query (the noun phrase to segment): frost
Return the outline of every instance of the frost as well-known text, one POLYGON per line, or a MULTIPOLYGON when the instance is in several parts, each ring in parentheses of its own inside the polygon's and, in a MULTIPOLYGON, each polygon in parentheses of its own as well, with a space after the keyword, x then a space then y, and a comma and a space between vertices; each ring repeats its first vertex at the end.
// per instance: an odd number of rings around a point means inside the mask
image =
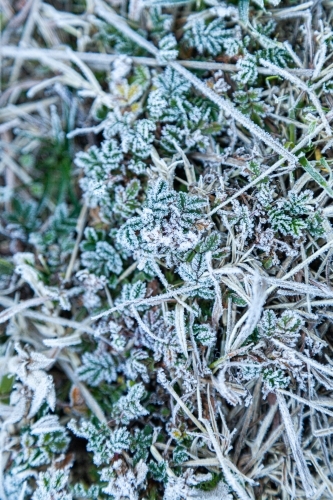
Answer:
POLYGON ((31 391, 32 397, 29 413, 29 419, 36 414, 44 402, 46 402, 50 409, 54 411, 56 396, 52 376, 46 374, 44 370, 50 368, 54 361, 40 353, 34 352, 32 351, 28 353, 17 344, 15 347, 18 355, 12 358, 9 367, 9 371, 15 375, 22 383, 25 387, 31 391))
POLYGON ((58 416, 54 415, 49 415, 39 419, 38 421, 33 424, 31 428, 31 432, 33 435, 37 435, 42 434, 53 432, 60 432, 64 431, 64 427, 59 423, 59 419, 58 416))
POLYGON ((248 53, 244 57, 239 59, 237 63, 237 67, 239 71, 235 77, 237 81, 241 82, 242 85, 247 84, 253 84, 256 80, 258 76, 257 66, 257 62, 256 57, 248 53))
POLYGON ((45 472, 40 473, 37 482, 37 488, 32 497, 32 500, 52 500, 56 498, 60 500, 73 500, 72 494, 66 492, 68 483, 69 475, 69 468, 63 469, 56 469, 55 467, 51 467, 50 469, 45 472))
POLYGON ((106 351, 101 349, 91 353, 88 352, 82 355, 82 364, 77 371, 79 376, 81 380, 86 381, 90 385, 95 387, 99 385, 102 381, 109 383, 113 382, 117 377, 116 366, 112 356, 106 351))
POLYGON ((333 191, 332 148, 333 37, 330 2, 228 1, 151 0, 68 2, 62 12, 56 2, 13 2, 1 1, 2 47, 0 210, 0 319, 2 335, 0 349, 0 446, 3 457, 0 469, 0 499, 98 500, 165 500, 281 498, 287 499, 331 498, 333 412, 332 320, 333 191))
POLYGON ((82 263, 89 271, 98 275, 108 277, 111 273, 118 274, 122 271, 122 262, 120 257, 116 250, 109 242, 105 241, 105 233, 102 231, 97 232, 92 228, 87 228, 85 231, 85 241, 81 242, 82 256, 82 263))
POLYGON ((76 273, 76 276, 82 284, 84 289, 83 300, 84 304, 87 309, 93 309, 99 306, 101 302, 100 298, 97 294, 97 291, 103 290, 106 284, 106 279, 104 275, 99 277, 94 274, 89 273, 87 268, 76 273))
POLYGON ((139 251, 144 258, 158 257, 165 258, 168 265, 175 259, 177 251, 185 252, 191 249, 200 241, 200 231, 195 228, 195 222, 201 218, 201 210, 205 205, 205 201, 197 197, 171 191, 165 181, 158 180, 148 192, 147 199, 141 216, 130 219, 123 225, 118 233, 118 243, 132 251, 139 251))
POLYGON ((193 333, 195 337, 196 341, 197 341, 203 345, 207 346, 212 347, 215 345, 216 339, 216 334, 209 324, 201 324, 199 325, 195 325, 193 328, 193 333))
POLYGON ((78 436, 88 440, 87 449, 88 451, 93 453, 93 460, 96 465, 106 464, 111 460, 116 453, 121 453, 121 451, 129 448, 130 442, 130 436, 126 428, 122 427, 112 431, 104 424, 102 424, 97 427, 91 422, 84 420, 79 428, 73 420, 67 425, 71 431, 78 436))
POLYGON ((195 47, 200 54, 207 52, 213 55, 217 55, 221 50, 223 46, 223 39, 228 37, 232 32, 231 30, 227 30, 224 28, 224 24, 219 18, 207 24, 201 19, 198 20, 193 23, 190 30, 186 32, 185 39, 190 46, 195 47))
POLYGON ((237 201, 233 201, 233 215, 231 219, 231 225, 235 225, 243 240, 246 240, 247 238, 252 236, 254 227, 252 214, 250 212, 247 206, 242 205, 237 201))
POLYGON ((159 59, 162 63, 167 61, 176 59, 178 55, 177 44, 176 38, 175 38, 173 34, 169 34, 160 40, 159 45, 160 50, 159 55, 159 59))
POLYGON ((112 467, 102 469, 101 474, 101 480, 109 484, 103 488, 103 492, 115 499, 120 500, 125 497, 134 500, 139 498, 137 491, 137 489, 141 487, 146 477, 148 469, 146 465, 141 460, 137 465, 134 471, 130 470, 126 470, 126 466, 122 460, 117 460, 112 467))
POLYGON ((120 423, 127 424, 133 419, 137 419, 142 416, 150 414, 141 404, 140 401, 145 395, 145 390, 143 384, 139 383, 132 386, 129 390, 127 395, 120 398, 116 404, 113 410, 113 414, 117 419, 120 423))
POLYGON ((144 382, 149 383, 149 377, 147 368, 145 364, 140 361, 148 359, 148 354, 142 350, 134 351, 124 366, 123 370, 127 378, 131 380, 136 380, 140 375, 144 382))

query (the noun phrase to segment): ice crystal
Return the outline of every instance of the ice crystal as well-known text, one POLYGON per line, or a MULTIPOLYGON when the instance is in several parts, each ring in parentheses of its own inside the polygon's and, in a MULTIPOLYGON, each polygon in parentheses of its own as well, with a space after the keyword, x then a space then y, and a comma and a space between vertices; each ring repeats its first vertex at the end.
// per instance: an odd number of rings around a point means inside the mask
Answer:
POLYGON ((331 2, 301 2, 280 0, 231 2, 175 0, 97 0, 86 2, 50 2, 1 0, 1 45, 0 294, 0 444, 2 455, 0 474, 0 500, 97 500, 174 500, 331 499, 332 495, 332 303, 333 192, 331 111, 333 87, 331 2))
POLYGON ((115 380, 117 376, 116 371, 115 363, 112 357, 107 351, 98 350, 93 353, 88 352, 83 355, 82 360, 82 366, 78 368, 78 373, 81 380, 87 381, 91 386, 97 386, 103 381, 110 383, 115 380))
POLYGON ((209 54, 216 55, 221 51, 223 44, 223 38, 231 34, 229 30, 225 30, 223 22, 219 18, 207 24, 201 19, 194 22, 189 31, 185 34, 185 39, 189 45, 195 47, 197 51, 201 54, 207 51, 209 54))
POLYGON ((45 369, 48 369, 53 364, 53 360, 40 353, 34 352, 27 352, 18 345, 17 343, 15 347, 18 355, 12 358, 9 367, 9 371, 15 375, 29 391, 31 391, 32 396, 29 414, 30 419, 36 414, 44 402, 44 400, 52 411, 55 406, 55 391, 52 376, 46 374, 45 369))

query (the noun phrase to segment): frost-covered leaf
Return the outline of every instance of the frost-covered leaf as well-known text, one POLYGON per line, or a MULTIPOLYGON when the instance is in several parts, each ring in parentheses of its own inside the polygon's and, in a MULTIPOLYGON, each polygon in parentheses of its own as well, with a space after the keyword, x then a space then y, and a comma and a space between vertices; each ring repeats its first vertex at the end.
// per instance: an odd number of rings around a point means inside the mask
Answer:
POLYGON ((186 448, 183 446, 179 445, 174 449, 173 454, 173 460, 176 465, 178 465, 187 460, 188 460, 188 455, 186 452, 186 448))
POLYGON ((240 17, 241 21, 246 25, 247 25, 249 17, 249 0, 240 0, 238 5, 240 17))
POLYGON ((120 398, 116 404, 113 409, 113 416, 120 422, 124 424, 128 424, 131 420, 140 418, 142 416, 150 414, 141 404, 140 400, 145 397, 145 389, 142 383, 132 385, 129 390, 127 395, 120 398))
POLYGON ((63 469, 52 466, 46 471, 39 474, 37 481, 37 488, 32 497, 32 500, 53 500, 56 498, 60 500, 73 500, 72 494, 68 492, 67 487, 69 479, 69 466, 63 469))
POLYGON ((147 284, 142 281, 138 280, 133 284, 132 285, 128 284, 124 285, 122 288, 121 298, 119 302, 126 302, 135 301, 139 299, 144 299, 146 294, 146 285, 147 284))
POLYGON ((256 80, 258 76, 257 65, 257 61, 256 57, 249 53, 247 53, 244 57, 240 58, 237 62, 237 66, 238 72, 234 78, 243 85, 248 84, 253 84, 256 80))
POLYGON ((213 253, 220 247, 221 241, 221 237, 219 233, 217 232, 213 232, 209 235, 198 245, 197 250, 200 253, 205 253, 209 251, 213 253))
POLYGON ((333 191, 332 189, 326 180, 320 173, 320 172, 316 170, 312 164, 311 164, 304 156, 299 158, 299 161, 303 167, 306 172, 312 177, 314 181, 322 187, 328 194, 332 199, 333 197, 333 191))
POLYGON ((131 380, 136 380, 138 376, 141 376, 142 380, 147 383, 149 382, 149 378, 148 374, 147 367, 143 362, 139 362, 148 358, 148 354, 142 350, 138 350, 133 352, 131 356, 127 360, 124 366, 123 370, 127 377, 131 380))
POLYGON ((167 480, 167 474, 166 470, 167 468, 167 464, 165 460, 163 460, 158 463, 151 461, 150 461, 148 465, 149 471, 153 478, 157 481, 162 482, 166 482, 167 480))
POLYGON ((111 431, 106 424, 102 423, 95 424, 89 421, 83 421, 79 428, 74 420, 71 420, 68 425, 69 429, 77 436, 88 439, 87 450, 93 453, 93 460, 96 465, 107 464, 112 459, 115 454, 128 449, 130 445, 130 435, 124 426, 111 431))
POLYGON ((55 406, 55 400, 56 396, 52 376, 46 374, 44 370, 50 367, 54 362, 54 360, 46 357, 43 354, 31 351, 29 353, 21 348, 19 344, 16 344, 15 348, 18 353, 18 356, 13 357, 9 365, 9 370, 31 391, 32 397, 29 414, 29 418, 33 417, 38 411, 44 402, 46 402, 51 410, 53 410, 55 406))
POLYGON ((198 324, 193 326, 193 333, 195 337, 196 340, 201 344, 205 346, 212 347, 215 345, 216 339, 216 334, 215 332, 210 325, 206 324, 198 324))
POLYGON ((173 34, 169 34, 160 40, 159 45, 159 59, 162 63, 167 61, 176 59, 178 55, 177 45, 177 41, 173 34))
POLYGON ((105 233, 101 231, 97 232, 92 228, 87 228, 85 231, 85 236, 86 240, 81 243, 81 248, 83 251, 81 257, 82 263, 89 271, 98 275, 108 277, 112 274, 120 274, 122 270, 122 261, 119 255, 113 246, 105 240, 105 233))
POLYGON ((132 440, 131 449, 134 454, 134 459, 136 463, 142 460, 146 461, 148 457, 150 448, 153 438, 153 428, 148 425, 142 430, 136 429, 135 434, 132 440))
POLYGON ((55 415, 48 415, 46 416, 41 418, 31 426, 31 432, 34 436, 35 435, 43 434, 53 432, 60 432, 64 431, 64 427, 60 424, 59 419, 59 417, 55 415))
POLYGON ((90 385, 94 387, 98 386, 103 381, 110 383, 117 379, 117 374, 115 362, 112 356, 108 351, 104 351, 99 349, 92 353, 87 352, 82 355, 82 365, 78 368, 77 372, 81 380, 86 381, 90 385))
POLYGON ((135 211, 139 204, 136 198, 138 193, 140 189, 140 182, 135 179, 128 183, 126 188, 119 186, 115 189, 115 204, 113 209, 114 213, 118 214, 125 218, 131 216, 135 211))
POLYGON ((117 236, 120 244, 133 251, 140 248, 141 253, 148 256, 165 257, 170 264, 176 257, 177 251, 184 252, 195 246, 199 240, 199 232, 193 224, 200 219, 202 209, 206 205, 206 201, 198 197, 183 193, 177 193, 169 188, 167 183, 159 178, 148 191, 147 198, 141 217, 134 217, 126 222, 120 229, 117 236))
POLYGON ((223 44, 223 38, 229 36, 230 31, 225 29, 224 24, 219 18, 206 24, 204 20, 200 19, 194 22, 190 30, 187 31, 184 38, 189 45, 196 48, 200 55, 206 52, 212 55, 217 55, 222 50, 223 44))

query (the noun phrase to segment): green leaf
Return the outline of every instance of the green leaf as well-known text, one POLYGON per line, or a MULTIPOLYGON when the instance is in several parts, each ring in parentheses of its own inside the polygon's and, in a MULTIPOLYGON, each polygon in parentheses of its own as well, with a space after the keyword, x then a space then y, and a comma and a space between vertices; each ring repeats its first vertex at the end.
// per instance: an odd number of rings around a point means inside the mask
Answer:
POLYGON ((0 275, 2 274, 11 275, 14 270, 14 265, 2 258, 0 258, 0 275))
POLYGON ((299 156, 299 161, 302 166, 307 173, 311 176, 314 181, 324 189, 331 198, 333 198, 333 191, 326 180, 314 167, 304 156, 300 157, 299 156))
POLYGON ((1 395, 6 394, 10 392, 13 386, 15 380, 14 376, 8 375, 6 375, 2 377, 0 381, 0 393, 1 395))
POLYGON ((208 492, 213 490, 217 487, 218 483, 222 480, 222 473, 217 473, 213 472, 212 474, 212 478, 210 480, 206 481, 203 482, 198 485, 198 489, 203 491, 207 491, 208 492))
POLYGON ((177 445, 173 452, 173 460, 176 465, 182 464, 184 462, 188 459, 188 457, 185 446, 177 445))
POLYGON ((220 245, 221 241, 221 238, 219 233, 217 232, 213 232, 205 238, 203 242, 202 242, 198 245, 197 250, 200 253, 205 253, 209 251, 214 252, 217 250, 220 245))
POLYGON ((167 471, 166 473, 167 467, 167 463, 164 459, 162 461, 158 463, 151 461, 150 461, 148 465, 149 471, 152 476, 156 481, 163 482, 167 482, 167 471))
POLYGON ((232 302, 239 306, 244 307, 247 305, 247 304, 244 299, 243 299, 239 296, 233 291, 231 291, 227 293, 227 297, 232 299, 232 302))
POLYGON ((202 128, 201 132, 202 130, 203 135, 208 135, 215 134, 219 133, 222 129, 222 126, 218 123, 212 123, 202 128))
POLYGON ((140 189, 140 184, 139 180, 135 179, 131 180, 133 181, 130 181, 126 188, 126 194, 129 199, 132 199, 136 197, 140 189))
POLYGON ((306 223, 302 220, 298 218, 293 218, 290 224, 290 230, 291 234, 297 237, 302 235, 302 230, 306 228, 307 227, 306 223))
POLYGON ((205 346, 210 346, 210 347, 214 346, 216 339, 216 334, 209 324, 196 324, 198 325, 193 325, 193 333, 195 337, 198 342, 205 346))
POLYGON ((131 446, 131 450, 134 454, 134 462, 136 463, 142 460, 146 461, 148 457, 150 447, 152 443, 153 437, 153 429, 150 425, 146 425, 143 430, 136 429, 135 434, 132 440, 131 446))
POLYGON ((142 299, 145 297, 146 291, 146 285, 145 283, 141 281, 138 281, 133 284, 131 289, 130 296, 131 300, 142 299))

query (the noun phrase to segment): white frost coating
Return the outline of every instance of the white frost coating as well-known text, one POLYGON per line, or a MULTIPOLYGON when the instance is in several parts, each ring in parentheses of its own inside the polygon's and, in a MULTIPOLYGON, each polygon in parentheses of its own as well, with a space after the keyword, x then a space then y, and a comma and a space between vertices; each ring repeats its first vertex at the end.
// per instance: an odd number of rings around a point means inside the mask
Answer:
POLYGON ((259 61, 265 67, 271 70, 274 74, 286 79, 308 94, 314 105, 325 127, 327 135, 331 135, 331 128, 317 96, 311 87, 307 86, 303 81, 296 76, 281 68, 261 58, 259 61))
MULTIPOLYGON (((250 120, 237 109, 228 101, 222 98, 210 89, 195 76, 176 62, 171 62, 168 64, 193 84, 196 89, 200 91, 216 104, 230 116, 231 116, 267 145, 271 147, 275 152, 283 156, 283 158, 293 164, 298 162, 297 158, 276 141, 268 134, 250 120)), ((152 44, 146 40, 130 28, 122 18, 113 12, 107 12, 99 6, 99 0, 97 0, 97 5, 96 12, 103 17, 114 26, 142 47, 157 57, 158 55, 158 49, 152 44)))
POLYGON ((46 374, 44 370, 50 368, 54 362, 54 360, 47 357, 40 353, 34 352, 30 352, 29 354, 21 348, 19 344, 16 344, 15 348, 19 356, 12 357, 9 364, 9 371, 17 377, 32 393, 32 399, 29 414, 29 419, 37 413, 45 400, 52 411, 55 407, 56 397, 52 376, 46 374))
POLYGON ((281 395, 278 391, 276 395, 282 419, 284 423, 289 443, 291 447, 303 485, 306 496, 310 498, 315 494, 315 489, 314 484, 308 469, 302 449, 299 442, 299 439, 295 431, 293 422, 290 415, 286 402, 282 394, 281 395))
POLYGON ((246 322, 241 331, 234 342, 231 344, 232 339, 234 338, 230 337, 227 347, 228 350, 232 350, 236 349, 246 340, 249 335, 251 335, 258 322, 259 321, 266 298, 265 289, 265 283, 264 278, 260 277, 259 273, 256 273, 253 280, 252 291, 252 298, 251 303, 248 310, 246 322))

